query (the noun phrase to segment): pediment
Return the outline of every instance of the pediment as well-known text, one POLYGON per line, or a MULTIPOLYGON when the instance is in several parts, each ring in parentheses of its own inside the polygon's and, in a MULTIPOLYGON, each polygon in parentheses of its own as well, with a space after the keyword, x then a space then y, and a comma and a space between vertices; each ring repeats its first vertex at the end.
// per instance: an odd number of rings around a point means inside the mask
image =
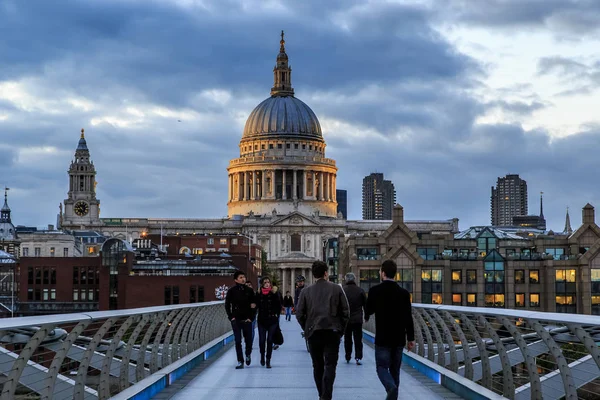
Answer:
POLYGON ((320 224, 318 221, 299 212, 294 212, 284 216, 280 217, 271 223, 271 226, 319 226, 320 224))
POLYGON ((600 228, 595 224, 589 224, 580 226, 569 238, 569 241, 572 243, 576 242, 582 245, 590 245, 596 242, 596 240, 600 238, 600 228))
POLYGON ((418 240, 416 233, 410 230, 406 225, 402 223, 403 224, 392 224, 379 238, 379 243, 381 244, 402 245, 407 247, 411 244, 416 243, 418 240))

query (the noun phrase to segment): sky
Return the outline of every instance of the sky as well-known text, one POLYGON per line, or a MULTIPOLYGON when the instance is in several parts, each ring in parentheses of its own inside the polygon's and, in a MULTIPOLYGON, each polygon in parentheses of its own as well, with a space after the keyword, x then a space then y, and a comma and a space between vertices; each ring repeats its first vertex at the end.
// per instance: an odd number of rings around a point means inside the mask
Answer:
POLYGON ((600 82, 600 1, 590 0, 433 0, 425 1, 285 0, 54 0, 2 0, 0 10, 0 183, 10 187, 9 202, 15 224, 37 226, 55 223, 58 208, 68 192, 68 169, 83 127, 96 170, 102 217, 222 218, 227 215, 227 164, 239 155, 238 145, 247 116, 269 94, 281 29, 285 31, 296 96, 311 107, 320 120, 327 145, 326 156, 338 161, 338 189, 348 189, 348 219, 361 219, 361 177, 379 171, 393 182, 407 220, 460 219, 460 228, 490 224, 490 190, 500 176, 515 172, 528 182, 530 215, 539 213, 539 192, 544 191, 544 212, 550 229, 562 232, 567 206, 574 226, 581 224, 581 208, 587 203, 600 206, 599 169, 600 123, 598 87, 600 82))

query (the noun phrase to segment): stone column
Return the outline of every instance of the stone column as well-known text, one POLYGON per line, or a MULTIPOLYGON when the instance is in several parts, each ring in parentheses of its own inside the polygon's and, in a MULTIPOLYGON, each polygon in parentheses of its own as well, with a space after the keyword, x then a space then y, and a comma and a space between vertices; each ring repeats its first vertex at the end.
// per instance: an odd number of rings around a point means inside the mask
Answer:
POLYGON ((330 173, 327 174, 328 178, 328 201, 333 201, 333 195, 332 191, 333 187, 333 175, 330 173))
POLYGON ((324 185, 323 178, 323 172, 319 172, 319 179, 318 192, 318 196, 317 200, 322 201, 324 197, 323 196, 323 183, 324 185))
POLYGON ((298 199, 297 184, 297 172, 299 172, 295 169, 293 169, 293 189, 292 193, 293 197, 294 200, 298 199))
POLYGON ((280 289, 283 297, 284 296, 285 296, 286 287, 287 283, 287 270, 284 268, 281 269, 282 283, 280 289))
POLYGON ((306 170, 302 170, 303 174, 303 199, 306 199, 308 195, 307 180, 307 172, 306 170))
POLYGON ((253 200, 257 200, 258 198, 258 175, 258 171, 254 170, 252 173, 253 179, 252 177, 253 187, 253 197, 252 195, 253 200))
POLYGON ((282 199, 287 199, 286 186, 286 171, 284 168, 282 171, 282 199))
POLYGON ((261 199, 264 199, 266 196, 266 170, 263 170, 262 173, 262 178, 261 191, 260 195, 261 199))
POLYGON ((238 201, 242 201, 244 198, 244 186, 245 176, 243 172, 239 172, 238 175, 238 201))
POLYGON ((228 174, 228 201, 229 203, 232 199, 232 175, 230 174, 228 174))
POLYGON ((312 191, 312 195, 313 199, 317 200, 317 194, 316 190, 317 190, 316 182, 316 178, 317 176, 315 171, 311 171, 313 179, 312 182, 313 189, 312 191))
POLYGON ((312 270, 313 269, 309 268, 307 269, 306 270, 305 276, 306 278, 306 282, 307 284, 311 284, 313 283, 313 279, 312 270))
POLYGON ((336 176, 337 175, 333 174, 333 201, 337 202, 337 187, 336 176))
POLYGON ((250 180, 249 172, 246 172, 244 173, 245 177, 245 183, 244 181, 245 189, 245 200, 248 201, 251 199, 250 188, 250 184, 249 180, 250 180))

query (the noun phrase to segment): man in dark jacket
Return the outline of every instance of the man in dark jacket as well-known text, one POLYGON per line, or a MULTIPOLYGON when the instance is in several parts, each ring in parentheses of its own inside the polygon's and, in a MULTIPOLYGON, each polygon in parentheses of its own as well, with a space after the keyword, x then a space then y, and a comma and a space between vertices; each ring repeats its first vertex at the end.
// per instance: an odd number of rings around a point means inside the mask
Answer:
POLYGON ((369 291, 366 309, 366 320, 373 314, 375 314, 376 331, 375 336, 375 357, 377 374, 387 393, 386 400, 394 400, 398 398, 400 371, 403 349, 405 345, 410 352, 414 345, 414 329, 409 292, 399 286, 394 280, 397 270, 397 264, 392 260, 385 260, 382 265, 380 272, 382 283, 372 287, 369 291))
POLYGON ((345 275, 346 284, 343 288, 349 304, 350 314, 350 320, 345 331, 344 339, 345 355, 346 362, 349 363, 351 359, 353 343, 353 338, 354 340, 356 365, 361 365, 361 361, 363 356, 362 331, 363 315, 363 310, 366 305, 366 295, 363 289, 356 285, 354 274, 350 272, 345 275))
POLYGON ((231 322, 235 340, 235 344, 238 362, 236 369, 244 369, 244 361, 242 349, 242 334, 244 338, 245 344, 246 365, 250 365, 251 361, 252 345, 252 337, 253 333, 252 324, 255 317, 256 309, 256 302, 254 290, 246 286, 246 277, 244 272, 239 270, 234 273, 234 280, 236 284, 227 291, 225 302, 225 307, 228 317, 231 322))
POLYGON ((296 279, 296 286, 295 290, 294 303, 297 307, 299 300, 299 298, 300 294, 305 287, 305 278, 303 275, 299 275, 296 279))
POLYGON ((316 282, 302 290, 297 305, 296 317, 303 330, 308 341, 313 365, 313 375, 320 399, 331 400, 338 358, 340 341, 349 320, 349 306, 345 295, 341 287, 328 281, 328 267, 323 261, 315 261, 312 266, 312 272, 316 282))

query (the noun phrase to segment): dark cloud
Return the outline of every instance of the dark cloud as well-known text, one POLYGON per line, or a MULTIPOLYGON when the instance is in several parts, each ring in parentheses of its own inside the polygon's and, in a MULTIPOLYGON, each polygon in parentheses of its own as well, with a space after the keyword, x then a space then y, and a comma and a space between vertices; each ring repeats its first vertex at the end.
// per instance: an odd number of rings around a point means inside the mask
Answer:
MULTIPOLYGON (((484 101, 474 95, 486 68, 458 51, 431 26, 437 11, 418 6, 342 1, 285 2, 276 7, 264 1, 214 1, 188 7, 157 1, 5 1, 0 4, 0 35, 11 40, 0 41, 0 83, 11 81, 10 96, 0 90, 0 173, 13 188, 11 200, 16 223, 39 225, 52 222, 67 191, 67 170, 83 126, 96 168, 103 217, 223 217, 226 213, 226 170, 229 160, 236 157, 244 121, 254 106, 269 94, 280 29, 285 29, 296 94, 311 106, 326 128, 328 156, 337 160, 340 169, 338 187, 349 189, 350 218, 359 218, 361 177, 378 169, 394 182, 409 219, 461 218, 461 226, 489 223, 489 191, 499 175, 516 172, 529 181, 530 193, 547 192, 546 213, 553 228, 560 224, 565 205, 576 208, 598 199, 600 193, 588 185, 599 166, 591 151, 599 145, 595 126, 578 135, 552 141, 544 130, 525 131, 519 119, 550 105, 531 94, 527 84, 505 89, 507 94, 523 93, 519 100, 484 101), (482 125, 476 122, 492 108, 514 115, 510 123, 482 125)), ((519 19, 536 19, 533 6, 519 19)), ((557 73, 559 67, 548 62, 544 73, 557 73)), ((475 19, 478 2, 463 19, 475 19)))
POLYGON ((599 26, 597 22, 600 17, 600 2, 593 0, 529 0, 525 1, 493 0, 480 1, 462 0, 447 2, 444 7, 438 8, 439 17, 447 21, 452 20, 462 23, 506 30, 514 30, 515 28, 546 29, 553 34, 562 38, 578 39, 583 35, 594 35, 598 33, 599 26))

